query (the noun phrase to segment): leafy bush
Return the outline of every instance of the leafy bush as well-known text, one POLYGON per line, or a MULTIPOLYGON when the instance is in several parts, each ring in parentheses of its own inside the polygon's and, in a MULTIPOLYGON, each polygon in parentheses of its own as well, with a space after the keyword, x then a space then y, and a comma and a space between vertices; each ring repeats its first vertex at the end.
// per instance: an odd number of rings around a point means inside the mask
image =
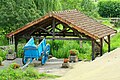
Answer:
POLYGON ((120 1, 116 0, 105 0, 103 1, 103 0, 98 3, 99 11, 98 10, 99 14, 103 17, 120 17, 120 1))
POLYGON ((18 50, 17 55, 20 59, 21 58, 23 57, 24 49, 23 51, 24 44, 20 44, 19 46, 18 44, 18 50))
POLYGON ((0 48, 0 57, 2 57, 4 61, 6 58, 6 54, 8 53, 7 50, 1 50, 0 48))
POLYGON ((18 69, 12 69, 10 66, 9 68, 2 70, 0 70, 0 80, 34 80, 42 78, 46 77, 44 78, 55 78, 58 76, 46 74, 44 73, 40 74, 37 70, 32 67, 26 67, 28 68, 24 70, 18 69))

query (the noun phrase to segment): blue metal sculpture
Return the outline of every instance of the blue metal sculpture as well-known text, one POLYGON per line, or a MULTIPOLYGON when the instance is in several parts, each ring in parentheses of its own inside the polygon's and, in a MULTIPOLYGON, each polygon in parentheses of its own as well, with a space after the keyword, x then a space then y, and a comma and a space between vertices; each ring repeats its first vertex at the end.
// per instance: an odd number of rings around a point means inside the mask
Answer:
MULTIPOLYGON (((25 66, 26 66, 32 62, 34 58, 35 59, 37 60, 41 57, 42 58, 41 63, 43 66, 48 59, 48 56, 50 52, 50 45, 48 44, 46 44, 46 39, 44 38, 40 43, 37 48, 37 46, 36 46, 34 42, 34 38, 31 38, 26 44, 23 49, 24 49, 24 55, 22 61, 24 65, 25 66), (29 59, 29 63, 28 61, 29 59), (28 62, 28 63, 27 64, 27 62, 28 62)), ((23 66, 23 68, 24 68, 24 67, 23 66)))

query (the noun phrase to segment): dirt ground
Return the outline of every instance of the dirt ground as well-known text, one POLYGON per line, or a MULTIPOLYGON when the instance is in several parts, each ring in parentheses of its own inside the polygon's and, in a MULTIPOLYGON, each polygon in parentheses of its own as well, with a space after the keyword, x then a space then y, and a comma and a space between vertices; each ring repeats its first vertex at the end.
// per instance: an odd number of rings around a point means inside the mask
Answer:
POLYGON ((104 54, 103 56, 98 58, 91 62, 82 62, 75 64, 74 68, 69 71, 63 76, 60 78, 55 80, 120 80, 120 48, 118 48, 116 49, 113 51, 112 51, 109 53, 104 54))

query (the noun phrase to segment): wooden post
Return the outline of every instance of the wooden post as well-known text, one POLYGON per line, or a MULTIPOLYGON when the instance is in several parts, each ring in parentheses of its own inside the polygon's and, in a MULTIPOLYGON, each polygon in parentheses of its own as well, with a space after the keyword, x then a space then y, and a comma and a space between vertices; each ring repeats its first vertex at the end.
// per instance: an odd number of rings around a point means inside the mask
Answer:
POLYGON ((103 38, 100 38, 100 56, 102 56, 103 52, 102 54, 103 42, 103 38))
POLYGON ((13 35, 11 38, 11 43, 13 46, 13 35))
POLYGON ((16 58, 17 56, 18 58, 17 51, 18 40, 16 36, 14 37, 15 41, 15 46, 16 58))
POLYGON ((54 18, 52 23, 53 35, 53 41, 55 37, 55 20, 54 18))
POLYGON ((92 41, 92 60, 96 59, 95 58, 95 54, 94 56, 95 50, 95 43, 93 38, 92 41))
POLYGON ((108 52, 110 52, 110 35, 108 35, 108 52))

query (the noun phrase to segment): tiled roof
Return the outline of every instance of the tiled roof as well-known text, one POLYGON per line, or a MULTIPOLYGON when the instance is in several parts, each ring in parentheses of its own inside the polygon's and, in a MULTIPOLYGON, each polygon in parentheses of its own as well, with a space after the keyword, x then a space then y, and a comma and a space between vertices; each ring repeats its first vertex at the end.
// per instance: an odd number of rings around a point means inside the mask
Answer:
POLYGON ((104 37, 105 36, 110 35, 117 32, 116 31, 116 30, 113 29, 98 22, 82 13, 76 10, 72 10, 68 11, 65 11, 55 12, 54 11, 53 16, 56 16, 57 19, 61 19, 62 21, 66 22, 70 25, 72 25, 70 26, 85 34, 95 39, 104 37))
POLYGON ((117 32, 115 31, 117 30, 115 30, 100 23, 91 18, 80 12, 76 10, 66 10, 64 11, 60 11, 48 13, 48 14, 37 20, 31 22, 19 29, 14 32, 9 33, 7 36, 7 37, 11 37, 13 35, 17 34, 22 31, 32 26, 37 24, 46 19, 52 17, 57 19, 64 23, 68 24, 71 28, 72 27, 80 32, 85 34, 86 35, 90 36, 91 38, 98 39, 104 37, 108 35, 110 35, 117 32))

